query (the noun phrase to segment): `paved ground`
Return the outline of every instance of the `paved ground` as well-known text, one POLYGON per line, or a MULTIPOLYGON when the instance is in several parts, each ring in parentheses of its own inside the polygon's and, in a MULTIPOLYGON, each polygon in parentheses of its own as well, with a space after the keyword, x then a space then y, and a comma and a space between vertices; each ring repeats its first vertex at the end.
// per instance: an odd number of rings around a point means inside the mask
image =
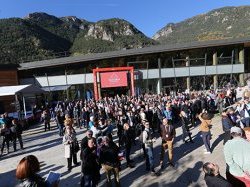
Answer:
MULTIPOLYGON (((145 172, 145 164, 140 152, 137 145, 135 148, 131 157, 135 160, 136 166, 134 169, 126 168, 124 161, 122 164, 121 179, 121 183, 123 187, 133 186, 135 187, 146 186, 155 187, 162 186, 173 187, 196 186, 206 186, 203 179, 204 176, 201 169, 204 162, 211 161, 217 163, 220 167, 221 174, 225 176, 225 163, 222 148, 223 137, 219 135, 222 133, 220 118, 218 116, 213 119, 213 127, 211 131, 213 135, 211 142, 212 143, 213 153, 210 155, 204 155, 203 152, 204 147, 200 136, 198 133, 198 127, 192 129, 193 136, 195 143, 183 144, 181 138, 181 128, 177 128, 177 136, 174 149, 174 159, 177 165, 175 168, 167 167, 162 171, 160 176, 157 177, 145 172)), ((15 176, 15 170, 18 163, 24 156, 31 154, 36 155, 41 163, 41 170, 40 175, 46 177, 50 170, 58 172, 62 174, 60 185, 60 187, 68 187, 79 186, 80 176, 80 166, 73 168, 69 174, 67 171, 67 162, 64 156, 64 148, 62 142, 62 138, 58 136, 58 131, 56 128, 54 123, 52 123, 52 130, 45 133, 42 125, 37 125, 24 132, 23 136, 24 146, 27 148, 22 151, 13 152, 12 145, 10 150, 11 154, 0 156, 0 187, 14 187, 17 183, 15 176)), ((155 164, 159 170, 160 137, 158 138, 154 146, 155 164)), ((85 130, 77 129, 77 134, 78 140, 84 137, 85 130)), ((102 171, 102 179, 99 186, 105 186, 105 177, 102 171)))

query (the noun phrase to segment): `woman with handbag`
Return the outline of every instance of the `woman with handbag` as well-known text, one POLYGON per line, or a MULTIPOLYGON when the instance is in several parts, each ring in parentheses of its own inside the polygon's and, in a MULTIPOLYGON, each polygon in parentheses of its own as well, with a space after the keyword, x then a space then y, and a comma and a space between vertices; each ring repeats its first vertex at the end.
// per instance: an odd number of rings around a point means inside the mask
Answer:
POLYGON ((74 166, 80 165, 77 162, 77 153, 79 150, 79 146, 78 142, 76 138, 76 133, 72 126, 66 126, 65 129, 65 133, 63 138, 63 142, 65 149, 65 158, 67 158, 68 166, 68 171, 71 171, 72 167, 72 157, 73 159, 74 166))

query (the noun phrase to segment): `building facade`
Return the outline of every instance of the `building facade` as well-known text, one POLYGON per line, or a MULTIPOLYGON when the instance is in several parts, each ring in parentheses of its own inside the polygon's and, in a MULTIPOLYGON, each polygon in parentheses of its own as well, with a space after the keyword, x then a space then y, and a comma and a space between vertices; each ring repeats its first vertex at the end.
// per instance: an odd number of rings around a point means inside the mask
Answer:
POLYGON ((167 92, 173 89, 178 90, 193 89, 198 90, 211 88, 215 89, 224 87, 229 83, 238 86, 245 84, 246 75, 249 71, 250 50, 250 38, 246 39, 236 39, 216 41, 196 42, 184 44, 168 45, 161 45, 138 49, 117 51, 79 56, 61 58, 20 64, 18 70, 19 84, 34 84, 47 89, 49 91, 64 89, 64 95, 71 98, 82 97, 87 90, 93 90, 93 74, 92 70, 95 68, 120 67, 133 66, 135 71, 135 93, 151 92, 154 93, 167 92))

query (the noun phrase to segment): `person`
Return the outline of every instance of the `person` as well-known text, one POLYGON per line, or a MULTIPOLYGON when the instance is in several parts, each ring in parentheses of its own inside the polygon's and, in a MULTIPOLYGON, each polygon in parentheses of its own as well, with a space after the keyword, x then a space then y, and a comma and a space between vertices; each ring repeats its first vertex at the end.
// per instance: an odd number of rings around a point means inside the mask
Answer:
POLYGON ((100 180, 100 167, 99 160, 97 154, 97 149, 94 138, 90 138, 89 140, 88 138, 88 146, 86 147, 81 155, 82 164, 81 171, 82 175, 81 182, 81 186, 84 187, 94 187, 98 185, 98 181, 100 180))
POLYGON ((13 119, 12 122, 11 129, 10 127, 12 134, 13 146, 15 152, 16 150, 16 140, 18 139, 20 146, 21 149, 25 149, 23 147, 22 134, 23 130, 21 125, 22 124, 18 123, 17 119, 13 119))
POLYGON ((146 156, 146 169, 147 171, 151 171, 152 174, 156 174, 154 167, 154 163, 153 146, 153 142, 155 141, 152 137, 152 131, 149 126, 149 122, 147 122, 144 124, 145 128, 142 134, 142 141, 145 146, 146 156))
POLYGON ((211 154, 211 149, 210 144, 211 134, 210 129, 212 116, 208 113, 203 112, 205 113, 200 113, 198 117, 201 122, 200 126, 200 130, 202 137, 203 142, 205 146, 205 150, 204 154, 211 154))
POLYGON ((124 131, 123 138, 125 146, 126 153, 125 154, 127 163, 127 167, 133 168, 135 166, 131 163, 134 162, 130 159, 130 155, 133 139, 134 138, 132 130, 129 125, 128 123, 125 123, 123 127, 124 127, 124 131))
POLYGON ((10 127, 6 124, 4 123, 2 128, 0 129, 1 133, 1 136, 3 136, 2 147, 1 146, 1 151, 0 155, 4 154, 3 153, 4 148, 5 146, 5 142, 7 146, 7 154, 9 154, 9 142, 11 141, 12 135, 11 137, 11 132, 10 127))
POLYGON ((88 129, 91 129, 92 126, 94 126, 94 119, 95 121, 94 116, 90 116, 90 120, 87 126, 88 129))
POLYGON ((176 133, 175 128, 170 124, 169 124, 167 119, 165 118, 164 117, 162 125, 160 127, 160 132, 162 140, 161 153, 160 157, 160 161, 161 169, 165 168, 164 167, 164 158, 165 150, 168 149, 168 153, 169 161, 170 166, 174 167, 173 158, 173 144, 176 133))
POLYGON ((179 115, 180 115, 180 117, 181 121, 180 119, 182 126, 182 132, 183 130, 182 136, 183 142, 186 143, 189 141, 185 140, 188 134, 189 140, 192 143, 194 143, 193 139, 192 141, 191 133, 189 129, 189 124, 191 124, 191 122, 188 117, 186 113, 183 111, 181 111, 179 115))
POLYGON ((67 114, 65 116, 64 124, 65 128, 67 126, 71 126, 72 128, 74 124, 74 120, 69 116, 71 115, 67 114))
POLYGON ((245 183, 246 186, 249 187, 250 185, 250 143, 242 137, 242 129, 238 127, 232 127, 230 131, 231 135, 233 138, 232 140, 228 140, 224 147, 224 154, 226 163, 228 166, 229 173, 239 180, 245 183))
POLYGON ((63 113, 59 110, 56 112, 56 120, 59 130, 59 136, 63 136, 64 121, 65 120, 64 117, 63 113))
POLYGON ((90 129, 92 131, 93 135, 94 138, 98 139, 98 137, 102 135, 102 132, 99 128, 99 124, 97 120, 96 120, 94 124, 90 129))
POLYGON ((68 171, 71 171, 72 167, 72 159, 73 157, 73 162, 75 166, 78 166, 77 159, 77 155, 76 155, 78 150, 76 148, 76 144, 78 144, 76 137, 76 133, 72 126, 66 126, 65 133, 63 137, 63 143, 65 147, 65 158, 67 158, 68 167, 68 171))
POLYGON ((40 165, 38 160, 36 156, 32 155, 29 155, 22 158, 17 167, 16 172, 16 178, 21 181, 20 182, 18 186, 17 184, 17 187, 46 187, 47 185, 46 181, 40 176, 37 174, 40 170, 40 165))
POLYGON ((51 119, 49 110, 47 109, 45 109, 42 114, 42 117, 44 121, 45 131, 45 133, 47 129, 50 130, 50 119, 51 119))
POLYGON ((203 170, 205 174, 205 175, 204 179, 207 185, 207 187, 232 187, 232 186, 225 178, 221 176, 219 170, 219 166, 216 164, 210 162, 206 162, 203 166, 203 170))
POLYGON ((223 144, 224 144, 229 140, 231 139, 230 131, 231 127, 235 126, 234 125, 232 121, 229 117, 227 112, 222 112, 221 117, 222 115, 222 126, 224 133, 224 140, 223 144))
POLYGON ((244 134, 247 141, 248 140, 250 143, 250 127, 246 127, 242 130, 244 130, 244 134))
POLYGON ((168 121, 168 123, 172 125, 173 123, 173 109, 171 105, 171 103, 169 100, 166 104, 165 111, 164 109, 163 113, 165 117, 168 121))
POLYGON ((115 144, 110 144, 110 140, 109 138, 105 136, 102 140, 103 140, 102 144, 103 144, 100 151, 100 162, 104 171, 105 171, 107 179, 107 184, 108 186, 112 186, 111 176, 111 172, 113 172, 115 181, 115 186, 118 187, 120 186, 119 171, 120 165, 119 156, 118 158, 119 150, 119 149, 117 145, 115 144))
POLYGON ((5 124, 9 127, 10 127, 12 119, 13 118, 9 117, 8 113, 6 111, 3 115, 3 120, 5 124))
POLYGON ((87 149, 88 144, 88 140, 91 139, 92 139, 93 135, 93 131, 91 130, 87 130, 86 136, 81 140, 81 152, 83 152, 86 147, 87 149))

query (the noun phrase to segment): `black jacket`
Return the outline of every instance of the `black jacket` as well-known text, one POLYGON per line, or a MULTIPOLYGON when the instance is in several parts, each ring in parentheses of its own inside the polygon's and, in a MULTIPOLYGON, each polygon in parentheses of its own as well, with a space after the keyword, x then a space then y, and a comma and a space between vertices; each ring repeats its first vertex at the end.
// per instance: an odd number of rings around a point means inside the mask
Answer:
POLYGON ((100 152, 100 163, 103 164, 109 165, 113 167, 119 167, 120 163, 118 156, 119 152, 119 148, 113 143, 110 143, 109 146, 107 146, 103 145, 100 152))
POLYGON ((10 128, 12 133, 14 134, 12 135, 20 136, 22 134, 23 130, 21 124, 12 124, 11 128, 10 128))
POLYGON ((82 154, 82 159, 81 157, 82 163, 82 173, 85 175, 90 175, 96 178, 97 176, 99 179, 100 173, 99 174, 100 169, 100 166, 96 152, 97 152, 95 148, 94 149, 90 149, 88 146, 87 148, 85 148, 82 154))
POLYGON ((47 185, 47 184, 44 179, 40 176, 36 174, 35 175, 29 178, 25 179, 23 179, 19 185, 16 186, 18 187, 46 187, 47 185))
POLYGON ((232 186, 225 178, 220 175, 216 176, 205 175, 205 178, 204 178, 208 187, 232 187, 232 186))

